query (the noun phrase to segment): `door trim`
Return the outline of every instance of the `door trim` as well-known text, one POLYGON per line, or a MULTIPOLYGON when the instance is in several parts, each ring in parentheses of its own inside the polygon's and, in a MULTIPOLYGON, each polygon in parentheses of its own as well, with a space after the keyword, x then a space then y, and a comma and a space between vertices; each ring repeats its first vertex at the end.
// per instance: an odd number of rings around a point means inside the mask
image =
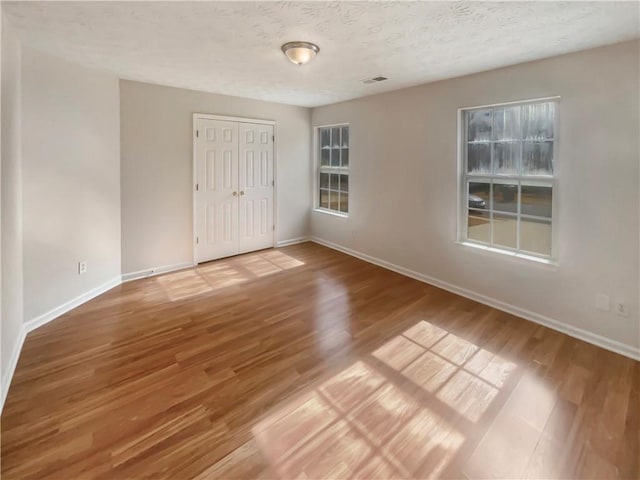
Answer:
POLYGON ((193 266, 197 266, 197 242, 196 244, 197 232, 196 197, 197 169, 196 164, 197 143, 198 137, 196 136, 197 126, 197 121, 200 119, 230 121, 234 122, 269 125, 273 126, 274 137, 273 144, 273 179, 274 183, 273 200, 273 219, 274 227, 272 233, 272 246, 276 248, 276 243, 278 228, 277 201, 277 143, 278 139, 277 130, 277 124, 276 120, 259 119, 211 114, 197 113, 193 113, 192 118, 192 224, 192 246, 193 254, 192 256, 193 266))
POLYGON ((225 121, 229 121, 243 123, 262 124, 271 125, 276 125, 276 121, 272 120, 260 119, 256 119, 244 117, 227 116, 221 115, 209 114, 193 113, 194 122, 197 119, 204 119, 225 121))

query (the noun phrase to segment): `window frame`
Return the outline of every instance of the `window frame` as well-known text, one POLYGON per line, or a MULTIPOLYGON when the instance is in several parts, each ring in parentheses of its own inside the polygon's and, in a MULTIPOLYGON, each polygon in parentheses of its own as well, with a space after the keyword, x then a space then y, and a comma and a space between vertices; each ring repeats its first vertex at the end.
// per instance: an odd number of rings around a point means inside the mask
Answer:
MULTIPOLYGON (((346 192, 338 190, 339 193, 346 194, 348 199, 350 199, 352 188, 350 175, 352 158, 350 125, 347 121, 341 123, 321 125, 314 126, 313 130, 314 140, 313 144, 314 152, 314 180, 313 184, 314 192, 314 201, 313 210, 319 212, 345 218, 349 217, 350 211, 344 212, 320 206, 320 177, 321 173, 346 175, 349 179, 349 188, 346 192), (320 151, 321 147, 320 136, 321 129, 342 128, 346 126, 349 130, 349 143, 348 147, 349 153, 349 167, 343 167, 323 167, 321 164, 320 151)), ((333 188, 328 191, 334 192, 333 188)))
MULTIPOLYGON (((560 96, 555 96, 547 97, 466 107, 458 108, 457 115, 457 234, 457 243, 463 245, 486 251, 553 265, 557 265, 558 240, 558 210, 557 206, 559 177, 559 124, 560 96), (469 174, 467 167, 468 141, 467 113, 471 111, 532 104, 538 103, 555 103, 552 159, 553 175, 526 176, 519 174, 469 174), (493 180, 511 181, 518 184, 516 217, 518 221, 518 226, 516 232, 518 246, 519 246, 521 210, 521 189, 523 181, 548 185, 552 188, 551 211, 551 242, 549 255, 524 250, 468 238, 468 182, 475 179, 488 181, 493 189, 493 180)), ((491 208, 490 220, 493 220, 493 209, 491 208)), ((537 218, 532 215, 525 215, 525 218, 537 218)))

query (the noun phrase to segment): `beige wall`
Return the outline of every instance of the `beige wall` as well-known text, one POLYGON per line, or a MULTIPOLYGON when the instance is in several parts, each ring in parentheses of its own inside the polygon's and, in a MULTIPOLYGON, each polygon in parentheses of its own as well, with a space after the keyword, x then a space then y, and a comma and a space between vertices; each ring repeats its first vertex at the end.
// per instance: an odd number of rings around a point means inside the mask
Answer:
POLYGON ((312 235, 470 291, 609 339, 637 354, 640 342, 639 315, 639 45, 637 41, 572 54, 313 109, 312 126, 349 122, 351 146, 350 217, 346 219, 315 212, 311 216, 312 235), (559 154, 555 166, 560 185, 555 192, 558 209, 554 220, 559 242, 558 266, 541 265, 456 244, 457 162, 457 108, 544 97, 559 95, 559 154), (631 311, 629 319, 595 310, 595 297, 599 291, 627 301, 631 311))
POLYGON ((4 400, 14 365, 16 349, 20 348, 23 331, 22 220, 21 161, 20 108, 20 66, 21 56, 20 43, 3 17, 2 22, 2 65, 1 104, 2 108, 1 123, 2 154, 0 175, 1 179, 1 286, 1 367, 1 406, 4 400))
POLYGON ((311 192, 310 185, 311 173, 309 161, 310 143, 310 109, 123 80, 120 84, 121 134, 122 162, 121 166, 122 204, 122 274, 192 262, 193 257, 192 238, 192 113, 215 114, 273 120, 277 121, 277 240, 281 241, 307 235, 311 192))
POLYGON ((116 77, 62 61, 25 47, 22 56, 22 124, 24 263, 24 317, 28 322, 105 283, 120 278, 120 197, 119 82, 116 77), (83 259, 88 265, 88 272, 79 276, 76 264, 83 259))

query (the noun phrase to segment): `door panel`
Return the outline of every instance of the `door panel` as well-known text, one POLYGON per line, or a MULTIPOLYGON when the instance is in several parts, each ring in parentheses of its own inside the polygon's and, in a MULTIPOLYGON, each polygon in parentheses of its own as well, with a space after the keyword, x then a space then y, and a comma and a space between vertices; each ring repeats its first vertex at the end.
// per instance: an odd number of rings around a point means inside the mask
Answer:
POLYGON ((273 201, 274 181, 273 136, 273 125, 253 124, 244 123, 239 125, 239 187, 240 191, 239 202, 239 252, 243 253, 255 250, 272 247, 274 235, 273 201))
POLYGON ((238 219, 238 123, 204 119, 198 119, 196 124, 199 134, 196 143, 196 179, 198 187, 196 193, 196 233, 198 238, 196 248, 197 263, 237 254, 239 250, 238 219))

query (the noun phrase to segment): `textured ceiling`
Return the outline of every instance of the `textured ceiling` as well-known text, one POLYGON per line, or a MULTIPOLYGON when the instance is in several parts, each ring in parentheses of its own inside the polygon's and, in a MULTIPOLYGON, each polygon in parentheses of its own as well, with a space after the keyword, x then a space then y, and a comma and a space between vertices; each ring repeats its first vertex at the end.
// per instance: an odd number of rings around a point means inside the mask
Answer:
POLYGON ((109 71, 125 78, 179 87, 305 106, 316 106, 441 79, 453 77, 635 38, 639 36, 639 4, 635 2, 214 2, 3 2, 3 9, 26 44, 68 60, 109 71), (280 50, 281 44, 294 40, 312 41, 320 46, 320 54, 309 64, 300 68, 288 62, 280 50), (386 82, 364 85, 360 80, 378 75, 389 77, 386 82))

